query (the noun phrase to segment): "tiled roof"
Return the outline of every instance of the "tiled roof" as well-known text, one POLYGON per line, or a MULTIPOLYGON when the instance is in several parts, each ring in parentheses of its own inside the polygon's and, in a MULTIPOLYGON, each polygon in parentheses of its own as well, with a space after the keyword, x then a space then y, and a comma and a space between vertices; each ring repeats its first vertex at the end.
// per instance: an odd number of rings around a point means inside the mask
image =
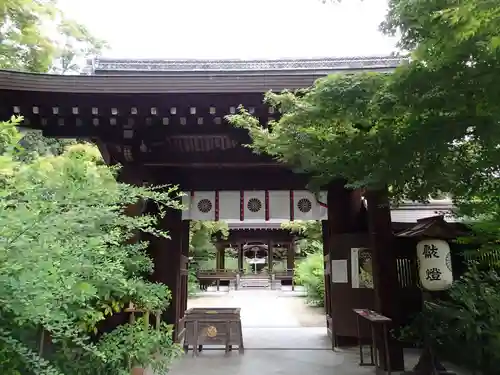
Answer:
POLYGON ((404 230, 397 234, 398 237, 421 237, 447 239, 453 239, 464 235, 465 233, 457 228, 455 224, 446 222, 443 216, 440 215, 418 220, 417 223, 413 226, 404 230))
POLYGON ((397 206, 391 208, 391 220, 395 223, 415 223, 419 220, 439 215, 443 215, 445 220, 448 222, 457 222, 456 218, 452 215, 453 205, 451 200, 432 200, 428 203, 408 202, 404 202, 397 206))
POLYGON ((352 57, 330 58, 300 59, 258 60, 248 60, 228 59, 224 60, 172 59, 168 60, 162 59, 123 59, 99 58, 90 62, 93 72, 123 72, 127 71, 132 72, 206 72, 277 71, 328 71, 351 70, 393 69, 403 62, 403 58, 387 56, 375 56, 371 57, 352 57))

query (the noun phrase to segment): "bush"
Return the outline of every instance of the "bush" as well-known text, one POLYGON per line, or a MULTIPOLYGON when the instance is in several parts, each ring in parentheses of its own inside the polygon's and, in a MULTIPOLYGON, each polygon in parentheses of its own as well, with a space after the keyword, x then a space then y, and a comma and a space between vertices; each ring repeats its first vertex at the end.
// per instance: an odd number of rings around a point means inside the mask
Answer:
POLYGON ((436 351, 442 358, 475 371, 480 371, 483 375, 497 374, 500 367, 500 295, 498 288, 500 277, 495 271, 481 272, 474 267, 464 276, 456 281, 445 298, 427 303, 425 310, 406 331, 407 338, 422 340, 421 331, 427 331, 431 338, 436 351), (426 330, 421 329, 425 322, 426 330))
POLYGON ((306 288, 307 298, 308 302, 317 306, 324 306, 324 300, 325 287, 324 282, 324 263, 323 254, 319 252, 310 254, 306 258, 296 265, 294 275, 294 282, 297 284, 302 285, 306 288))
POLYGON ((189 270, 188 277, 188 296, 193 296, 197 294, 200 290, 200 285, 198 280, 196 276, 196 271, 194 270, 189 270))
MULTIPOLYGON (((117 183, 113 170, 96 162, 94 153, 85 153, 84 146, 63 155, 38 158, 28 163, 15 162, 14 158, 15 148, 4 145, 0 148, 6 152, 0 158, 0 299, 0 365, 3 374, 86 375, 128 375, 130 363, 154 367, 159 371, 166 370, 179 349, 172 341, 171 327, 162 326, 160 330, 146 329, 145 323, 126 324, 101 337, 97 336, 97 325, 109 316, 122 313, 131 301, 140 309, 153 311, 166 309, 170 293, 165 286, 146 281, 144 276, 152 271, 153 265, 145 250, 147 243, 128 241, 139 231, 158 236, 167 236, 154 228, 158 217, 150 215, 131 217, 124 214, 125 208, 141 200, 149 200, 164 208, 177 206, 171 195, 176 193, 172 188, 164 192, 117 183)), ((13 129, 12 123, 0 123, 0 142, 11 142, 13 129)))

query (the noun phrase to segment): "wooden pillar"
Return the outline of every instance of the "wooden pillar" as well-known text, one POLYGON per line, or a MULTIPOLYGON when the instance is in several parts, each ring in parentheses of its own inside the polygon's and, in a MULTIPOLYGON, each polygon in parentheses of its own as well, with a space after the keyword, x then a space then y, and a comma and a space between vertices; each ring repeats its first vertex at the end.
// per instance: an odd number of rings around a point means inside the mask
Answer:
POLYGON ((273 253, 274 242, 270 240, 269 242, 268 240, 268 266, 269 274, 272 274, 273 270, 273 264, 274 260, 273 253))
MULTIPOLYGON (((400 310, 398 297, 399 287, 396 257, 394 245, 394 238, 392 230, 391 219, 390 206, 387 189, 376 191, 370 191, 366 193, 368 205, 368 223, 372 248, 372 265, 373 273, 376 310, 382 314, 389 317, 393 320, 393 326, 396 327, 400 324, 400 310)), ((400 342, 389 335, 389 358, 392 371, 404 371, 404 362, 402 346, 400 342)), ((387 370, 386 356, 383 344, 379 346, 379 362, 384 370, 387 370)), ((376 339, 381 343, 383 339, 380 333, 376 339)))
MULTIPOLYGON (((183 267, 183 273, 181 276, 182 303, 181 303, 179 315, 181 319, 183 318, 187 309, 188 293, 189 264, 189 253, 190 223, 189 219, 182 221, 182 245, 183 267)), ((184 327, 180 327, 181 329, 184 327)))
POLYGON ((225 245, 223 245, 222 247, 221 245, 219 256, 220 254, 220 268, 221 270, 225 270, 226 269, 225 262, 225 245))
POLYGON ((287 250, 287 271, 292 270, 294 270, 295 254, 296 251, 295 242, 293 241, 289 243, 287 250))
POLYGON ((217 243, 216 245, 216 249, 215 262, 215 270, 218 271, 221 269, 221 259, 220 255, 221 251, 220 247, 217 243))
POLYGON ((238 249, 238 272, 243 273, 244 268, 243 261, 243 245, 242 243, 238 243, 237 245, 238 249))
POLYGON ((168 287, 171 293, 171 299, 169 305, 162 315, 162 320, 168 324, 174 325, 174 338, 177 331, 180 311, 183 303, 181 293, 181 266, 183 247, 183 231, 182 210, 168 209, 164 217, 160 220, 159 229, 168 232, 170 238, 154 237, 151 236, 148 251, 154 263, 154 270, 151 276, 151 281, 162 283, 168 287))
MULTIPOLYGON (((357 230, 356 223, 361 205, 361 195, 357 192, 351 191, 345 188, 345 181, 333 181, 328 187, 327 200, 328 220, 322 222, 322 229, 324 261, 324 269, 328 271, 332 260, 342 260, 349 259, 350 244, 345 242, 344 235, 357 230)), ((354 306, 350 306, 351 302, 342 298, 334 299, 333 295, 345 296, 346 290, 346 286, 341 284, 331 284, 332 277, 330 273, 329 277, 325 277, 325 308, 330 314, 327 318, 329 335, 331 335, 332 341, 332 345, 341 345, 342 343, 337 334, 336 327, 345 324, 346 314, 351 313, 354 306)))
POLYGON ((295 255, 296 249, 295 242, 292 240, 289 245, 287 251, 287 276, 290 272, 292 276, 291 283, 292 291, 296 290, 295 289, 294 277, 294 269, 295 255))
POLYGON ((322 224, 323 255, 324 261, 324 286, 325 284, 324 302, 327 324, 327 330, 328 334, 332 341, 332 347, 336 347, 337 345, 335 333, 333 329, 332 314, 332 305, 333 301, 331 297, 331 268, 330 266, 331 262, 330 258, 329 237, 329 222, 323 219, 322 224))

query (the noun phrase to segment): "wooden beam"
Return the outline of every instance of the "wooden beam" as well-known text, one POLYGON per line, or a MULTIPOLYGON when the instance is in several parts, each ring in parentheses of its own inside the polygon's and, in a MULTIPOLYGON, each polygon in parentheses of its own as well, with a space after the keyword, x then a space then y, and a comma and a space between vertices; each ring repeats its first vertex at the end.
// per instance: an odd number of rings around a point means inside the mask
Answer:
POLYGON ((256 162, 244 163, 210 163, 196 162, 192 163, 178 162, 168 162, 164 162, 144 163, 145 166, 150 167, 179 167, 191 169, 204 168, 220 169, 221 168, 241 168, 245 169, 258 168, 274 168, 282 166, 277 162, 264 162, 260 163, 256 162))

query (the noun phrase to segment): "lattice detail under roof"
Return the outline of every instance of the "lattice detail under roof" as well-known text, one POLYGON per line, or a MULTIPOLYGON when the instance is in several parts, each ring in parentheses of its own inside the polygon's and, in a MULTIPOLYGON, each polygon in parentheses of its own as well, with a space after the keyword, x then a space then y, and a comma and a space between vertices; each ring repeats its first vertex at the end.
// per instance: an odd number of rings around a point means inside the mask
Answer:
POLYGON ((288 220, 282 219, 271 219, 267 221, 248 219, 244 221, 234 220, 224 220, 228 225, 228 230, 253 230, 257 229, 274 230, 284 230, 281 226, 282 223, 288 222, 288 220))
POLYGON ((401 57, 383 56, 373 56, 371 57, 346 57, 330 58, 296 59, 254 60, 224 59, 220 60, 198 59, 128 59, 98 58, 91 62, 94 72, 105 71, 172 72, 193 72, 198 71, 202 72, 255 71, 327 71, 361 69, 389 69, 396 68, 405 60, 401 57))

